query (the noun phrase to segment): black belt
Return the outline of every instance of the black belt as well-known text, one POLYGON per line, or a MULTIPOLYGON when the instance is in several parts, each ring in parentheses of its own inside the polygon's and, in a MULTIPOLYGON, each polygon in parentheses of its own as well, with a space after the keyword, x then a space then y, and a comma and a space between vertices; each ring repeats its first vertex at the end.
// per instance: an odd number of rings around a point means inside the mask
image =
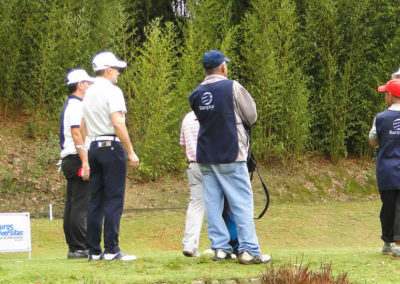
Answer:
POLYGON ((79 158, 79 154, 71 154, 69 155, 68 155, 61 159, 72 159, 79 158))

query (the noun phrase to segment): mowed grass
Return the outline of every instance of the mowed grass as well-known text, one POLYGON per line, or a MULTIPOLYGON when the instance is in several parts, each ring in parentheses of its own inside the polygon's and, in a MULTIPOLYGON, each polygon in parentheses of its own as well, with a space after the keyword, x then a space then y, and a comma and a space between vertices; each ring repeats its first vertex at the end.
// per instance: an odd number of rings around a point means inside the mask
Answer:
MULTIPOLYGON (((139 259, 135 262, 89 262, 85 260, 66 260, 67 249, 62 229, 62 220, 31 219, 32 241, 32 258, 28 259, 28 253, 14 253, 0 254, 0 282, 5 283, 152 283, 156 282, 177 283, 189 283, 195 280, 234 279, 242 279, 260 276, 265 270, 265 265, 240 265, 234 260, 213 262, 210 255, 203 255, 199 258, 186 258, 181 253, 181 241, 184 228, 185 210, 174 211, 138 211, 125 213, 121 222, 120 239, 120 246, 123 251, 137 255, 139 259)), ((381 247, 379 217, 380 201, 370 201, 368 202, 340 202, 309 204, 271 204, 270 209, 263 219, 256 221, 257 232, 262 251, 272 255, 274 266, 289 265, 294 266, 309 264, 312 270, 319 271, 321 263, 326 265, 332 262, 332 268, 335 275, 345 272, 349 273, 349 280, 356 283, 400 283, 400 261, 391 260, 390 256, 383 256, 380 252, 381 247)), ((201 240, 201 252, 209 248, 209 243, 204 224, 201 240)))

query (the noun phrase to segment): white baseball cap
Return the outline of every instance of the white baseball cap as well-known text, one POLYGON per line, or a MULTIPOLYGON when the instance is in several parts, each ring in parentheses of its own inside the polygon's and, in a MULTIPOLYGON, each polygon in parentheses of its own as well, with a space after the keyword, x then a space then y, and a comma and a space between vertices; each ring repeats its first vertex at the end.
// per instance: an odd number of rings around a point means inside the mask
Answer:
POLYGON ((392 79, 398 79, 396 78, 400 77, 400 67, 399 70, 398 70, 392 74, 392 79))
POLYGON ((400 77, 400 67, 399 70, 398 70, 394 73, 392 75, 392 79, 396 79, 396 78, 400 77))
POLYGON ((66 76, 66 84, 68 85, 84 81, 93 82, 94 80, 94 78, 89 76, 87 72, 83 69, 72 69, 66 76))
POLYGON ((108 51, 104 51, 96 54, 93 58, 92 62, 92 66, 94 71, 104 70, 108 67, 122 68, 126 68, 127 64, 126 62, 118 59, 116 57, 112 52, 108 51))

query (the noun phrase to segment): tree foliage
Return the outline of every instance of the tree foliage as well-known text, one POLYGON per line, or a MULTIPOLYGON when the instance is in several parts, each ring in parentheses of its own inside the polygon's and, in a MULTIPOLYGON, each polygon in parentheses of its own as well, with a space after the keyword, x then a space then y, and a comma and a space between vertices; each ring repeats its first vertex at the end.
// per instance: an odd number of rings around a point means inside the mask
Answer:
POLYGON ((307 78, 300 69, 301 59, 298 52, 301 39, 299 31, 300 27, 295 11, 295 4, 290 0, 266 1, 258 0, 253 2, 253 9, 247 13, 244 23, 244 43, 242 47, 242 51, 246 68, 246 82, 257 103, 258 109, 258 122, 254 128, 254 152, 266 160, 277 158, 283 158, 291 163, 304 152, 307 140, 309 120, 307 110, 309 92, 306 87, 307 78))
POLYGON ((29 118, 29 133, 47 135, 56 131, 60 110, 68 94, 65 85, 65 74, 72 68, 82 67, 91 72, 91 56, 102 50, 109 50, 128 61, 128 66, 119 83, 124 92, 129 110, 127 119, 134 145, 142 159, 141 174, 148 179, 184 166, 184 157, 177 142, 181 120, 189 108, 187 97, 205 76, 200 62, 203 53, 211 49, 220 49, 233 60, 229 65, 229 76, 237 80, 250 91, 257 104, 259 119, 253 130, 253 150, 259 161, 270 162, 278 159, 292 165, 307 152, 326 154, 335 162, 349 155, 371 155, 366 138, 375 113, 384 109, 383 97, 376 92, 377 85, 385 83, 399 66, 400 37, 398 31, 400 24, 400 7, 396 1, 378 0, 245 0, 157 0, 135 1, 121 0, 99 1, 92 0, 76 1, 70 0, 54 1, 5 0, 0 2, 0 61, 4 70, 0 74, 0 114, 6 118, 13 107, 20 107, 29 118))

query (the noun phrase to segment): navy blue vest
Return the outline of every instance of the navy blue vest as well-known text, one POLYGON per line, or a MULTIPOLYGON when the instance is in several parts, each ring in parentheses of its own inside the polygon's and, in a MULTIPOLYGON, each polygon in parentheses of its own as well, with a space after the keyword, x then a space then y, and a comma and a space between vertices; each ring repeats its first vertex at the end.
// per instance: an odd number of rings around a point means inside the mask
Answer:
POLYGON ((390 190, 400 190, 400 111, 387 110, 380 113, 376 116, 376 127, 379 145, 376 169, 376 173, 379 191, 390 190))
POLYGON ((236 122, 233 99, 233 80, 222 80, 217 82, 198 86, 189 97, 190 103, 200 123, 200 127, 198 136, 196 158, 199 163, 224 164, 233 162, 237 159, 238 153, 238 139, 236 122))

